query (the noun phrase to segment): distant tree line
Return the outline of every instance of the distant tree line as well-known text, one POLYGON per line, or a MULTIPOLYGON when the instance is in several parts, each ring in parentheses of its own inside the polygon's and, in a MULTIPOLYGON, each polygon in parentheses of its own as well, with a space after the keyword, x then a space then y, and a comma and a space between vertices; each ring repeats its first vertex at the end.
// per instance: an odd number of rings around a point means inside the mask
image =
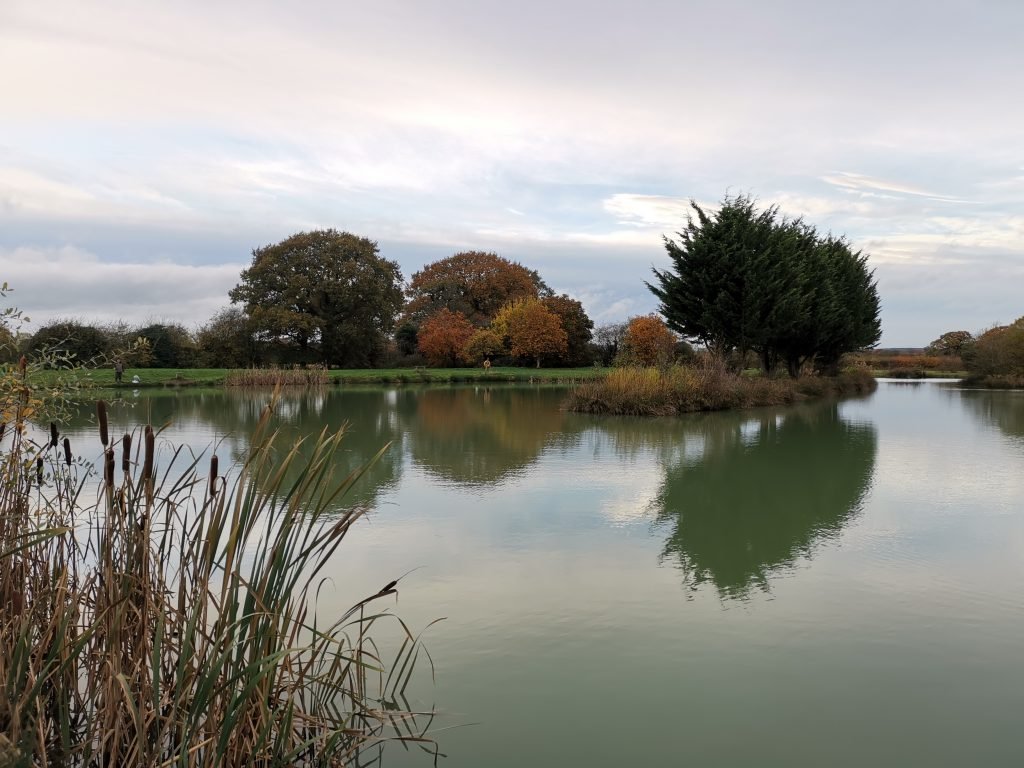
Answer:
POLYGON ((320 364, 337 367, 505 365, 568 366, 635 364, 664 366, 694 355, 688 340, 744 365, 749 355, 756 355, 768 373, 783 365, 796 376, 805 366, 834 371, 844 353, 876 344, 880 334, 878 294, 864 255, 853 250, 844 238, 820 234, 806 222, 782 218, 775 207, 760 211, 749 197, 727 197, 717 211, 709 213, 696 204, 677 241, 664 240, 673 267, 655 272, 650 288, 660 301, 661 316, 647 315, 596 328, 578 299, 553 292, 537 271, 491 252, 465 251, 428 263, 405 283, 398 264, 381 256, 376 241, 332 229, 304 232, 252 251, 252 260, 227 298, 232 303, 195 329, 167 322, 96 325, 72 319, 54 320, 30 335, 4 340, 0 323, 0 346, 7 355, 57 350, 79 361, 120 358, 127 366, 177 368, 320 364))

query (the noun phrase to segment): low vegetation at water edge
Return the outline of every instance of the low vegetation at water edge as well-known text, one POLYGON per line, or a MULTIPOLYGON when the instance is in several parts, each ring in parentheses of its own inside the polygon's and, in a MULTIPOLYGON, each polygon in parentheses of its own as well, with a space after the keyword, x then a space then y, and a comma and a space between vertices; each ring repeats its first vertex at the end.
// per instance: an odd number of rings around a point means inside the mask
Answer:
POLYGON ((653 416, 667 416, 691 412, 790 404, 808 399, 830 396, 844 396, 870 393, 878 386, 874 378, 866 369, 850 369, 835 377, 804 376, 797 379, 756 376, 740 376, 730 372, 724 366, 711 363, 693 366, 673 366, 666 369, 635 367, 616 369, 603 379, 581 383, 572 390, 566 403, 567 410, 588 413, 653 416))
POLYGON ((424 652, 415 636, 379 603, 396 594, 396 580, 326 620, 315 608, 326 587, 322 571, 362 512, 339 503, 361 472, 336 481, 331 470, 343 433, 324 431, 310 448, 283 446, 271 426, 272 408, 268 406, 254 434, 249 457, 231 480, 213 455, 206 466, 180 450, 161 468, 154 431, 110 436, 103 403, 96 412, 102 453, 98 498, 75 446, 51 423, 49 436, 37 442, 31 438, 39 404, 27 386, 5 388, 0 464, 0 764, 82 766, 358 765, 363 749, 390 737, 427 746, 420 718, 409 712, 402 694, 424 652), (381 634, 393 636, 393 653, 385 655, 381 634))

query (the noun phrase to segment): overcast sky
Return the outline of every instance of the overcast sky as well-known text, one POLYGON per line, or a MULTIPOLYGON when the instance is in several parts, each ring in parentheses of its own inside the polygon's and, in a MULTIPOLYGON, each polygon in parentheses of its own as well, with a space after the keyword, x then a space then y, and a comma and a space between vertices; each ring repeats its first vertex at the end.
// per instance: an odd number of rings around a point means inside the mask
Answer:
POLYGON ((713 204, 726 193, 744 192, 849 238, 871 256, 883 303, 883 346, 923 345, 947 329, 977 330, 1024 314, 1024 2, 1009 0, 716 1, 440 0, 433 2, 318 0, 279 2, 0 0, 0 280, 14 285, 13 300, 38 322, 56 316, 90 319, 173 320, 197 326, 223 305, 253 249, 307 228, 332 227, 371 237, 408 277, 426 263, 464 249, 492 250, 538 270, 552 287, 579 297, 599 324, 654 310, 656 304, 642 282, 667 262, 661 238, 681 228, 688 198, 713 204))

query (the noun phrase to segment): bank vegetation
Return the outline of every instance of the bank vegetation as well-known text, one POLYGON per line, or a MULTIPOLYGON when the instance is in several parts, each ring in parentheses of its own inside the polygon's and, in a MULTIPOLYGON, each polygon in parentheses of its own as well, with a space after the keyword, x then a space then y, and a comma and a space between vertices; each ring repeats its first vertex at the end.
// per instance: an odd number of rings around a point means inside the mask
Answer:
POLYGON ((403 694, 417 666, 429 661, 416 637, 388 608, 398 591, 397 579, 328 616, 317 609, 333 589, 323 571, 364 509, 344 505, 345 495, 364 470, 339 478, 332 472, 345 433, 326 429, 304 446, 285 444, 273 426, 273 404, 265 409, 244 462, 228 474, 216 455, 203 460, 178 449, 158 452, 158 433, 150 427, 125 435, 111 434, 104 403, 98 403, 96 448, 73 444, 54 421, 42 432, 37 425, 48 409, 47 392, 34 387, 25 361, 3 372, 0 412, 0 764, 15 766, 338 766, 356 764, 367 749, 387 738, 430 747, 422 729, 429 720, 410 711, 403 694), (82 455, 99 453, 98 478, 82 455))
POLYGON ((647 416, 675 416, 683 413, 784 405, 817 398, 862 395, 873 392, 877 385, 875 378, 864 368, 848 369, 835 376, 806 375, 796 378, 781 376, 746 376, 731 372, 724 363, 705 358, 699 363, 658 368, 630 366, 613 370, 603 379, 584 382, 573 388, 565 404, 567 410, 584 413, 647 416))

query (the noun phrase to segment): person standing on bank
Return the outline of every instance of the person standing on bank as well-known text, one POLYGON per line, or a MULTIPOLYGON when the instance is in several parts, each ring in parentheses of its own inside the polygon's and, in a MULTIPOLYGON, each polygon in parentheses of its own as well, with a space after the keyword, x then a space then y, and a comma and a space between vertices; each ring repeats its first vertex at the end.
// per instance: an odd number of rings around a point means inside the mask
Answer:
POLYGON ((124 370, 124 366, 122 361, 120 359, 116 360, 114 365, 115 379, 115 383, 121 383, 124 370))

